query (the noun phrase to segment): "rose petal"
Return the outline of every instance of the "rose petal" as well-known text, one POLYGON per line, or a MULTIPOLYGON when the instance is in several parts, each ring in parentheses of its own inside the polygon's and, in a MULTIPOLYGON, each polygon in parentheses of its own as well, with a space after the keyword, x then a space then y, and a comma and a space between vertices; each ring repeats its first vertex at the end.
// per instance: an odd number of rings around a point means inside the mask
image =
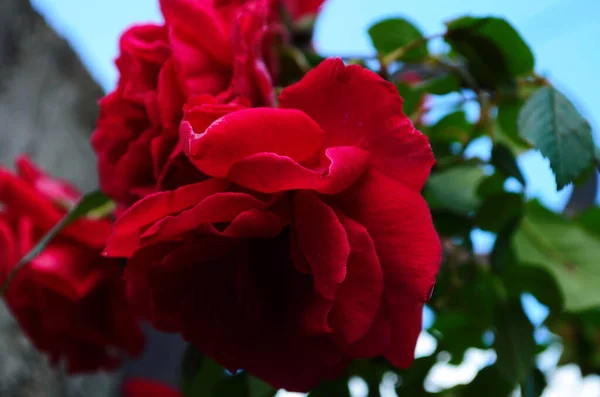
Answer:
POLYGON ((220 180, 210 179, 196 184, 184 186, 173 191, 161 192, 150 195, 139 201, 122 214, 114 224, 113 231, 106 243, 104 254, 113 257, 129 257, 138 246, 143 229, 171 214, 176 214, 192 206, 215 193, 225 190, 228 186, 227 182, 220 180))
POLYGON ((311 268, 314 279, 314 287, 324 298, 333 300, 339 284, 343 282, 346 276, 346 266, 350 252, 350 247, 345 230, 334 211, 320 200, 314 193, 307 191, 300 191, 295 193, 293 204, 294 214, 294 226, 299 246, 311 268))
POLYGON ((375 319, 366 335, 361 339, 349 346, 348 351, 348 355, 353 358, 370 358, 385 355, 389 350, 391 335, 391 328, 387 313, 387 308, 385 302, 376 315, 375 319))
POLYGON ((253 190, 265 193, 271 193, 289 190, 314 190, 321 193, 332 194, 341 192, 353 183, 365 170, 369 160, 369 153, 361 149, 353 147, 337 147, 326 149, 326 155, 330 163, 328 171, 324 172, 316 171, 303 166, 289 157, 271 153, 260 153, 249 157, 234 164, 229 171, 228 178, 237 184, 253 190))
POLYGON ((167 39, 167 29, 163 26, 151 24, 145 24, 143 25, 135 25, 126 30, 122 35, 119 42, 119 48, 121 53, 127 53, 136 58, 140 58, 148 62, 156 64, 160 64, 164 63, 170 54, 167 39))
POLYGON ((170 59, 163 66, 158 77, 157 88, 157 100, 160 113, 160 122, 162 126, 169 127, 176 133, 182 117, 182 110, 184 99, 178 84, 173 63, 170 59))
POLYGON ((412 363, 414 359, 416 343, 419 335, 422 329, 422 318, 424 303, 415 299, 410 295, 399 292, 388 293, 389 301, 387 304, 387 310, 391 328, 390 347, 385 356, 391 363, 401 368, 408 368, 412 363))
POLYGON ((265 53, 265 34, 268 33, 269 5, 267 0, 254 0, 246 2, 241 8, 240 13, 232 27, 232 38, 234 54, 233 73, 228 95, 235 97, 240 96, 249 98, 255 106, 273 106, 275 98, 271 75, 265 63, 264 58, 272 54, 265 53))
POLYGON ((221 232, 214 229, 214 234, 225 237, 246 238, 274 238, 279 234, 288 223, 279 216, 268 211, 257 209, 252 209, 242 212, 234 218, 228 226, 221 232))
MULTIPOLYGON (((153 160, 151 156, 150 147, 152 140, 163 132, 162 129, 153 127, 145 130, 138 136, 125 143, 126 149, 122 151, 119 144, 109 147, 100 160, 99 165, 100 171, 99 176, 101 189, 107 194, 120 200, 124 200, 130 195, 133 188, 145 187, 148 191, 152 190, 154 182, 154 173, 153 160)), ((118 130, 123 129, 121 125, 118 130)))
POLYGON ((129 378, 123 383, 122 389, 123 397, 181 397, 182 395, 179 391, 167 385, 162 384, 155 381, 138 378, 129 378))
POLYGON ((99 256, 95 253, 73 245, 57 243, 52 243, 45 248, 37 257, 33 259, 29 265, 32 270, 31 275, 39 285, 43 286, 48 289, 59 293, 72 301, 76 301, 81 299, 88 295, 107 274, 99 271, 95 271, 94 267, 98 265, 99 256))
POLYGON ((359 66, 345 66, 340 59, 328 59, 311 71, 299 82, 284 89, 280 96, 280 107, 299 109, 303 111, 319 124, 327 134, 326 147, 343 146, 356 146, 372 152, 371 163, 381 171, 416 190, 421 190, 434 163, 434 158, 427 138, 416 130, 402 109, 402 100, 393 84, 385 81, 376 74, 359 66))
POLYGON ((185 120, 189 125, 185 128, 180 128, 180 141, 184 143, 183 147, 188 147, 187 143, 193 132, 200 134, 204 132, 213 122, 230 113, 247 108, 248 104, 236 102, 222 103, 216 103, 215 98, 210 96, 202 95, 190 97, 184 107, 185 120))
MULTIPOLYGON (((66 211, 58 208, 54 203, 34 188, 27 182, 0 168, 0 202, 13 217, 28 217, 35 220, 35 225, 43 232, 49 231, 65 215, 66 211)), ((99 248, 103 246, 107 235, 110 230, 110 222, 102 220, 93 220, 82 218, 62 229, 61 234, 90 247, 99 248)))
POLYGON ((148 244, 155 241, 164 241, 198 228, 203 225, 209 225, 214 223, 229 222, 233 220, 243 212, 254 209, 260 209, 266 206, 266 203, 251 196, 245 193, 225 192, 220 193, 215 193, 205 198, 197 204, 190 208, 186 209, 175 215, 168 215, 156 222, 141 235, 141 239, 144 244, 148 244))
POLYGON ((231 78, 231 68, 233 57, 230 39, 229 26, 231 16, 219 12, 210 1, 180 0, 160 0, 161 8, 169 30, 169 41, 173 60, 181 86, 186 96, 196 93, 205 93, 215 95, 226 89, 231 78))
POLYGON ((414 190, 374 169, 370 169, 353 187, 335 198, 335 203, 350 217, 364 226, 373 240, 382 266, 385 286, 385 297, 392 328, 390 351, 387 356, 395 364, 404 365, 413 358, 414 343, 421 327, 419 308, 428 300, 430 288, 434 283, 441 260, 441 247, 438 235, 433 227, 430 212, 424 199, 414 190))
POLYGON ((323 131, 311 119, 301 112, 294 110, 286 110, 267 108, 255 108, 241 110, 224 116, 216 121, 204 131, 197 133, 191 131, 186 140, 182 141, 184 150, 189 154, 193 163, 201 170, 207 174, 216 177, 225 177, 233 164, 257 153, 275 153, 283 156, 287 156, 299 162, 308 161, 314 158, 323 140, 323 131))
POLYGON ((53 201, 62 203, 67 205, 75 203, 82 194, 76 188, 65 181, 51 178, 40 169, 25 155, 20 155, 15 161, 17 175, 32 185, 41 193, 53 201))
MULTIPOLYGON (((161 10, 165 18, 167 24, 174 32, 175 37, 181 40, 194 43, 190 47, 196 47, 208 52, 215 60, 225 65, 230 65, 232 61, 231 46, 225 27, 215 8, 210 1, 184 0, 160 0, 161 10)), ((186 54, 174 50, 172 54, 179 55, 184 59, 186 54)), ((172 42, 174 37, 170 37, 172 42)))
POLYGON ((334 307, 331 312, 331 323, 336 332, 341 334, 344 344, 349 345, 364 337, 370 329, 380 309, 383 298, 383 275, 381 265, 373 241, 364 227, 339 212, 338 217, 346 231, 351 249, 347 265, 347 274, 337 293, 334 307))
POLYGON ((36 190, 23 180, 18 178, 6 171, 0 169, 0 202, 10 211, 11 215, 16 217, 25 215, 29 215, 36 219, 39 225, 44 229, 49 229, 62 218, 63 212, 54 207, 52 203, 44 197, 39 194, 36 190))

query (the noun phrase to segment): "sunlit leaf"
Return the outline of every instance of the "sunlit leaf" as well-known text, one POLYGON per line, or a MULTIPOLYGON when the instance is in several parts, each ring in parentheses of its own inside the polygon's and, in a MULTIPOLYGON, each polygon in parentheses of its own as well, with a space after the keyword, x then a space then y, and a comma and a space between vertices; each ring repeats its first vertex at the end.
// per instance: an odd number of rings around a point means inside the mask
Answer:
POLYGON ((533 295, 538 301, 546 306, 554 313, 560 313, 563 306, 563 297, 559 286, 556 280, 552 274, 546 270, 538 267, 519 265, 515 263, 511 263, 503 269, 502 277, 505 282, 506 289, 508 294, 516 299, 520 298, 522 293, 527 292, 533 295))
MULTIPOLYGON (((374 46, 379 53, 388 54, 409 44, 415 41, 422 39, 423 35, 417 27, 407 20, 402 18, 391 18, 379 22, 370 27, 368 31, 374 46)), ((428 53, 426 43, 416 47, 407 52, 399 59, 407 61, 419 61, 424 59, 428 53)))
POLYGON ((485 176, 481 167, 474 165, 460 165, 437 173, 431 176, 428 181, 425 188, 424 195, 431 207, 435 209, 446 209, 458 214, 468 214, 476 210, 480 203, 480 200, 476 193, 477 186, 485 176))
POLYGON ((600 237, 600 207, 594 206, 584 211, 577 215, 576 219, 577 223, 583 226, 584 228, 600 237))
POLYGON ((572 182, 588 169, 594 158, 594 144, 590 126, 566 97, 553 87, 543 87, 530 97, 520 111, 518 122, 520 135, 540 151, 542 155, 549 159, 551 167, 555 174, 557 185, 559 189, 572 182))
POLYGON ((566 219, 548 210, 536 201, 532 201, 526 206, 525 215, 521 224, 515 235, 514 241, 515 249, 519 261, 525 265, 539 267, 548 271, 554 278, 560 287, 565 301, 565 309, 572 311, 577 311, 600 306, 600 245, 600 238, 575 222, 566 219))

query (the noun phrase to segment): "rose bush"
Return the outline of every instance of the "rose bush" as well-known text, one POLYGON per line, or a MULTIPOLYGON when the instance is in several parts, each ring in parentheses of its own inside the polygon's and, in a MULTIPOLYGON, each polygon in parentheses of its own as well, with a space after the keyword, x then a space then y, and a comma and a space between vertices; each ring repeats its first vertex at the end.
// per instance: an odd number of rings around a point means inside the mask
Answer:
MULTIPOLYGON (((107 197, 97 191, 77 202, 80 194, 65 183, 49 178, 25 159, 18 160, 16 175, 0 169, 0 293, 34 344, 74 372, 116 367, 123 352, 134 354, 141 349, 140 331, 128 306, 160 330, 183 335, 190 343, 180 366, 184 396, 275 396, 278 388, 310 392, 311 396, 350 396, 350 380, 362 378, 369 395, 379 395, 380 387, 397 374, 397 396, 443 395, 466 396, 524 394, 542 394, 552 370, 538 365, 540 354, 554 350, 556 339, 536 338, 540 329, 562 338, 561 364, 577 364, 584 376, 599 372, 597 340, 599 271, 598 207, 577 213, 595 194, 593 167, 600 168, 600 154, 588 122, 549 80, 535 72, 534 54, 508 21, 495 17, 462 17, 445 23, 446 30, 426 37, 408 18, 397 16, 378 21, 367 30, 377 56, 347 56, 348 67, 340 59, 325 59, 312 47, 312 21, 323 0, 160 0, 164 25, 136 25, 123 34, 117 61, 120 77, 117 89, 100 102, 101 112, 92 143, 98 155, 101 188, 118 204, 113 215, 107 197), (555 173, 557 189, 592 177, 576 189, 563 217, 530 198, 531 186, 519 155, 537 148, 555 173), (465 361, 471 348, 495 350, 496 360, 480 370, 471 383, 428 392, 432 368, 465 361), (426 330, 436 343, 411 369, 398 371, 412 363, 425 301, 429 308, 426 330), (532 296, 549 311, 545 320, 530 322, 532 296), (443 242, 444 254, 440 275, 441 248, 434 224, 443 242), (486 141, 490 149, 487 155, 479 150, 486 141), (493 245, 481 244, 494 234, 493 245)), ((176 390, 142 379, 131 379, 122 386, 125 397, 180 396, 176 390)), ((173 369, 154 362, 171 377, 173 369)))
MULTIPOLYGON (((119 262, 104 258, 100 254, 111 226, 111 220, 84 218, 66 227, 45 249, 17 274, 5 296, 8 306, 25 332, 37 348, 47 353, 54 364, 64 359, 70 372, 82 372, 103 369, 114 369, 121 361, 121 353, 138 354, 142 351, 143 339, 135 318, 128 307, 119 262)), ((0 168, 0 284, 2 284, 14 266, 66 213, 66 209, 77 201, 80 195, 75 189, 62 181, 51 179, 23 156, 17 160, 17 175, 0 168)))
POLYGON ((441 257, 440 244, 426 204, 420 193, 434 160, 427 138, 415 129, 402 110, 402 100, 393 85, 360 66, 345 66, 339 59, 329 59, 307 74, 301 82, 284 89, 279 98, 279 108, 248 108, 239 103, 224 104, 207 97, 195 97, 188 103, 181 128, 181 145, 193 165, 208 179, 170 191, 150 194, 123 213, 116 222, 104 254, 129 259, 125 274, 130 299, 158 329, 181 332, 186 339, 232 371, 242 368, 283 389, 305 391, 324 378, 337 376, 353 358, 384 356, 397 366, 406 367, 413 361, 415 344, 421 328, 422 309, 431 292, 441 257))

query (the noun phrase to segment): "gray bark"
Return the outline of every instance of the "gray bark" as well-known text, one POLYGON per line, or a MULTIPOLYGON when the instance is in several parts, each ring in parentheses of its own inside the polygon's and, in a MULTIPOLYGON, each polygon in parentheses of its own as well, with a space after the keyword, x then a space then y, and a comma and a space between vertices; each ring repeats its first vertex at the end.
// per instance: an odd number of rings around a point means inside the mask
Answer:
POLYGON ((102 90, 92 79, 66 41, 59 37, 32 8, 28 0, 0 0, 0 162, 4 165, 11 165, 16 155, 26 153, 53 173, 74 182, 83 189, 88 190, 96 186, 95 158, 88 141, 96 120, 97 110, 96 100, 102 96, 102 90))
MULTIPOLYGON (((93 129, 97 112, 96 100, 102 95, 101 89, 90 77, 76 55, 66 42, 56 34, 32 8, 28 0, 0 0, 0 164, 11 167, 16 156, 21 153, 27 153, 35 161, 55 175, 72 181, 84 190, 92 190, 96 185, 95 158, 88 142, 89 136, 93 129)), ((99 374, 88 376, 66 377, 62 371, 51 368, 44 356, 34 349, 15 323, 5 305, 0 302, 0 397, 103 397, 114 395, 118 380, 117 375, 99 374)))

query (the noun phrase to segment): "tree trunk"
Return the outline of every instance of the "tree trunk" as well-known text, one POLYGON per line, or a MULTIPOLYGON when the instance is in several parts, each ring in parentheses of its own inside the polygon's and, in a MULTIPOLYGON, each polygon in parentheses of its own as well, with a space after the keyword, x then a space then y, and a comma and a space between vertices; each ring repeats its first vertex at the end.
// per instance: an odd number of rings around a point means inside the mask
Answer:
MULTIPOLYGON (((101 89, 91 78, 69 45, 52 30, 32 8, 28 0, 0 0, 0 164, 11 168, 16 155, 26 152, 35 161, 55 175, 72 181, 84 190, 90 190, 97 186, 94 156, 88 141, 96 119, 97 109, 96 101, 102 94, 101 89)), ((116 395, 118 375, 98 374, 89 376, 67 377, 59 370, 50 368, 45 357, 34 349, 15 323, 5 305, 0 301, 0 396, 7 397, 104 397, 116 395)))

